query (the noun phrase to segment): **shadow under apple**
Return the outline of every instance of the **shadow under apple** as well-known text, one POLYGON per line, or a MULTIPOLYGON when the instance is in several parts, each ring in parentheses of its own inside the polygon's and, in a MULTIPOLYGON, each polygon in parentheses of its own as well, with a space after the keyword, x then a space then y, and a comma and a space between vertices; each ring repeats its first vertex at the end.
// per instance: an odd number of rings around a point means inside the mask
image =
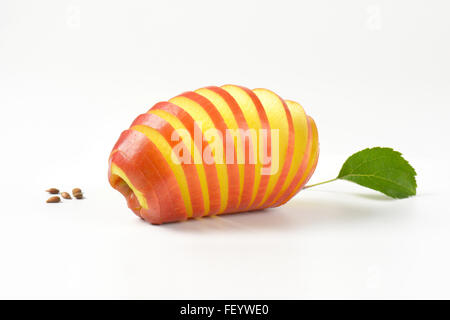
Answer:
MULTIPOLYGON (((271 230, 276 231, 285 230, 300 230, 320 224, 348 224, 360 222, 361 220, 380 219, 386 219, 386 214, 390 217, 395 214, 397 206, 388 206, 392 202, 383 201, 379 202, 377 197, 368 197, 365 195, 356 201, 351 201, 348 195, 343 195, 341 199, 337 199, 336 196, 327 199, 323 197, 303 197, 299 196, 293 199, 281 207, 268 209, 264 210, 193 219, 183 222, 167 224, 160 227, 179 232, 205 233, 218 232, 237 232, 242 231, 249 232, 259 230, 271 230)), ((384 200, 383 195, 380 200, 384 200)))

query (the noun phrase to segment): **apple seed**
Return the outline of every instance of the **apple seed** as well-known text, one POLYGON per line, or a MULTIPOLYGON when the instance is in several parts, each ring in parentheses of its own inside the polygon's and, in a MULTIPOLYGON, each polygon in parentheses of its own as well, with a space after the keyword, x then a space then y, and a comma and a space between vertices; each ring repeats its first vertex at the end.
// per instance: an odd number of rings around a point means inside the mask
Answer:
POLYGON ((58 196, 55 196, 51 197, 45 202, 50 203, 57 203, 61 201, 60 197, 58 196))
POLYGON ((51 194, 57 194, 59 193, 59 189, 55 188, 52 188, 48 189, 45 191, 51 194))
POLYGON ((61 194, 62 198, 67 199, 72 199, 72 198, 69 193, 65 192, 62 192, 61 194))

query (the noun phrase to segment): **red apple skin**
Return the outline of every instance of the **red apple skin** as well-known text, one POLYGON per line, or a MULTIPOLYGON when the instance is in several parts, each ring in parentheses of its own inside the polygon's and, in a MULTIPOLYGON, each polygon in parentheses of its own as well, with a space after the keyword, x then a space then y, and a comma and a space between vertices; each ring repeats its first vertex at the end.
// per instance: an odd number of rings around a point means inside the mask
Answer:
MULTIPOLYGON (((160 224, 164 222, 178 221, 187 219, 185 208, 178 185, 173 173, 157 147, 142 133, 132 130, 124 131, 113 150, 110 160, 120 167, 126 174, 136 188, 140 190, 146 196, 149 209, 139 208, 140 217, 153 224, 160 224), (159 210, 154 210, 157 203, 159 206, 159 210), (156 194, 156 196, 148 196, 148 195, 156 194)), ((132 193, 126 196, 129 207, 137 204, 132 193)), ((111 178, 109 183, 113 184, 111 178)))
MULTIPOLYGON (((228 180, 228 203, 224 213, 236 212, 239 200, 240 189, 239 176, 239 170, 238 165, 236 159, 236 150, 233 150, 235 157, 234 163, 230 164, 227 164, 228 180)), ((228 128, 223 118, 219 112, 213 104, 207 99, 199 94, 192 92, 186 92, 178 96, 187 98, 197 103, 207 112, 213 123, 215 127, 222 135, 224 138, 226 135, 226 131, 228 128)), ((225 139, 223 139, 222 142, 224 152, 224 156, 226 153, 227 147, 225 139)), ((234 149, 234 145, 231 147, 234 149)))
MULTIPOLYGON (((208 215, 214 215, 220 212, 221 200, 221 196, 219 191, 220 185, 219 186, 218 176, 215 164, 211 164, 203 163, 206 175, 209 192, 210 202, 210 211, 208 215)), ((151 110, 163 110, 171 114, 179 119, 190 134, 193 138, 195 130, 197 130, 197 132, 201 132, 201 129, 197 127, 197 125, 192 117, 184 110, 178 106, 169 102, 160 102, 151 108, 151 110)), ((202 144, 199 143, 199 141, 194 141, 202 154, 209 145, 206 140, 202 135, 202 144)))
POLYGON ((135 152, 130 151, 128 147, 134 145, 145 146, 147 142, 142 136, 130 130, 125 130, 122 134, 112 150, 109 160, 110 167, 109 165, 108 175, 111 186, 123 194, 127 201, 128 206, 135 214, 144 219, 144 213, 135 195, 122 179, 112 174, 111 169, 112 169, 111 164, 113 163, 120 167, 124 171, 128 178, 132 180, 135 187, 141 190, 149 190, 145 194, 146 201, 154 212, 158 215, 160 212, 159 199, 164 198, 164 190, 160 188, 158 195, 149 184, 150 180, 144 174, 138 166, 142 163, 135 152))
MULTIPOLYGON (((182 169, 183 169, 188 185, 189 192, 192 205, 193 217, 201 217, 204 213, 204 206, 199 177, 192 157, 191 155, 190 163, 184 163, 180 160, 182 169)), ((170 145, 172 149, 179 143, 184 145, 183 141, 172 141, 171 136, 175 130, 167 121, 156 115, 145 113, 147 114, 142 114, 135 119, 131 126, 132 127, 136 125, 145 125, 158 131, 170 145)))

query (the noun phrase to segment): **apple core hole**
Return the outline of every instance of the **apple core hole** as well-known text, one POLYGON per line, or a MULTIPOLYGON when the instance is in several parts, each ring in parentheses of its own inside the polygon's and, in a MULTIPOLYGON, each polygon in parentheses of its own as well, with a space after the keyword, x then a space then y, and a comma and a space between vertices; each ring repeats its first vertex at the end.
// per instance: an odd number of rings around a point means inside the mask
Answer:
POLYGON ((112 173, 111 178, 111 185, 124 196, 127 201, 128 207, 135 213, 140 216, 141 205, 140 204, 137 197, 132 189, 125 180, 118 175, 112 173))

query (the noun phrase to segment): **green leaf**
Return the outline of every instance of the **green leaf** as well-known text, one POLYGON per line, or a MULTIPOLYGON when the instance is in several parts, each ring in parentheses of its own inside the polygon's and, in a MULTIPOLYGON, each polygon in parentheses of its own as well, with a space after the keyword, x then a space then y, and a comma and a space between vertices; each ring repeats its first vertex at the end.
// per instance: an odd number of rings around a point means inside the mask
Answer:
POLYGON ((354 154, 347 159, 343 165, 337 178, 354 182, 358 184, 381 192, 393 198, 404 198, 415 195, 417 186, 415 178, 416 173, 413 167, 404 159, 400 153, 390 148, 375 147, 362 150, 354 154))

